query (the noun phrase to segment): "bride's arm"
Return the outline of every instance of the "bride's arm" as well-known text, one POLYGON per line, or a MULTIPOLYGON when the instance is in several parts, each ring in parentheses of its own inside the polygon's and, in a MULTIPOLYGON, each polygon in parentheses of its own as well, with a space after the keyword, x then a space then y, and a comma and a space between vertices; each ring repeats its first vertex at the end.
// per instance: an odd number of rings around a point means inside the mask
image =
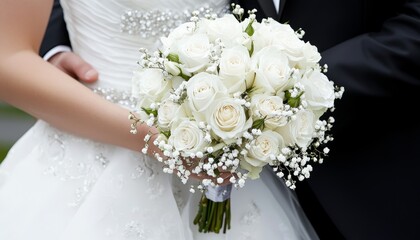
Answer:
POLYGON ((0 99, 13 105, 40 119, 42 119, 63 130, 95 140, 120 146, 139 151, 144 144, 142 139, 149 129, 145 126, 140 126, 138 134, 134 135, 130 133, 130 123, 128 119, 129 111, 119 106, 109 102, 100 97, 84 86, 42 59, 38 54, 39 47, 44 33, 53 1, 45 0, 1 0, 0 8, 0 99))

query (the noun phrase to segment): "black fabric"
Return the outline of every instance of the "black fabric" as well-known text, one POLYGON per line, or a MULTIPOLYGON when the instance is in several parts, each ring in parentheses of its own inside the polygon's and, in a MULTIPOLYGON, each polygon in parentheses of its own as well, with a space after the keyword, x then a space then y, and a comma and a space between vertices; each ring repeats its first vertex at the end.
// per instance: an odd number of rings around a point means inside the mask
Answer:
POLYGON ((46 32, 43 39, 39 52, 40 56, 44 56, 47 52, 56 46, 61 45, 70 46, 70 42, 68 34, 66 29, 65 22, 63 16, 63 12, 59 2, 59 0, 54 0, 54 2, 52 10, 46 32))
MULTIPOLYGON (((418 236, 420 209, 420 182, 417 171, 420 167, 420 125, 417 117, 420 103, 418 96, 420 92, 420 0, 281 0, 281 15, 271 13, 271 17, 275 18, 281 22, 288 22, 294 29, 301 28, 306 32, 304 39, 319 47, 322 57, 322 62, 329 65, 328 77, 346 89, 343 99, 337 101, 336 111, 332 114, 336 120, 333 132, 335 139, 330 146, 331 152, 324 164, 314 166, 314 171, 308 182, 297 185, 297 193, 308 216, 322 239, 349 239, 353 240, 390 239, 412 239, 418 236)), ((270 0, 244 0, 238 2, 247 9, 257 8, 257 17, 265 17, 261 2, 270 0)), ((58 21, 53 24, 58 28, 58 21)), ((67 36, 59 33, 60 37, 67 36)))
MULTIPOLYGON (((322 239, 342 239, 336 235, 329 235, 329 231, 333 230, 328 222, 330 218, 345 239, 411 239, 418 234, 420 207, 420 182, 417 171, 420 166, 420 156, 418 152, 420 145, 420 125, 417 117, 420 101, 417 97, 420 93, 420 0, 403 1, 355 0, 281 0, 284 5, 281 16, 270 16, 282 22, 288 22, 294 29, 301 28, 306 32, 304 38, 317 46, 322 53, 322 62, 329 65, 328 77, 346 89, 343 98, 337 102, 336 110, 333 114, 336 120, 333 132, 335 139, 330 146, 331 152, 323 165, 314 167, 314 171, 306 186, 298 185, 297 191, 305 211, 319 233, 322 239)), ((256 7, 261 15, 262 10, 257 1, 239 1, 241 5, 247 8, 256 7)))

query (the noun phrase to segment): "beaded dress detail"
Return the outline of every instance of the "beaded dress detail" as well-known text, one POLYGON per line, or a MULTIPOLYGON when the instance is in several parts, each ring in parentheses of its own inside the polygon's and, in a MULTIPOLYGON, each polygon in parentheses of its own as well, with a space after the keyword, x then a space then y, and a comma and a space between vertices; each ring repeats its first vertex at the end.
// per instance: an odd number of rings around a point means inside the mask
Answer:
MULTIPOLYGON (((232 192, 232 228, 228 234, 212 235, 200 234, 192 223, 200 194, 188 193, 189 186, 183 185, 177 178, 163 172, 161 163, 140 153, 78 137, 59 130, 42 121, 38 121, 13 147, 0 167, 0 239, 17 240, 144 240, 162 240, 229 239, 233 240, 254 239, 317 239, 302 213, 292 193, 266 171, 261 179, 250 182, 245 188, 232 192)), ((154 50, 159 47, 159 38, 187 19, 191 10, 205 11, 209 9, 219 13, 226 11, 227 1, 223 0, 71 0, 61 0, 73 50, 100 72, 99 81, 88 87, 108 100, 127 108, 132 108, 136 101, 130 97, 132 71, 136 67, 140 47, 154 50)))

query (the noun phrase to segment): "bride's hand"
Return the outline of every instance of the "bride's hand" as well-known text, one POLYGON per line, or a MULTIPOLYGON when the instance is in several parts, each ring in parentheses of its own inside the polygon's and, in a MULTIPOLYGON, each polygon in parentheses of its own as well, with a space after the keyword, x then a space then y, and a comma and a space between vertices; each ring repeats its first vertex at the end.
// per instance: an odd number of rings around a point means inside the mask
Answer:
MULTIPOLYGON (((228 170, 224 170, 219 167, 218 170, 219 174, 216 177, 208 175, 207 173, 203 171, 197 174, 192 171, 196 166, 197 165, 187 164, 189 165, 185 164, 183 165, 192 173, 189 177, 199 181, 201 181, 205 179, 209 179, 216 184, 222 186, 228 185, 230 182, 231 184, 230 179, 232 176, 236 178, 237 176, 233 173, 228 170), (217 179, 222 177, 223 181, 224 182, 218 183, 217 179)), ((198 159, 194 159, 192 162, 199 163, 198 159)))
POLYGON ((220 174, 216 178, 208 175, 206 173, 202 172, 198 174, 195 174, 193 173, 189 176, 197 180, 201 181, 205 179, 210 179, 215 183, 221 186, 224 186, 230 184, 230 178, 235 175, 231 173, 232 172, 220 172, 220 174), (217 183, 217 178, 223 178, 223 182, 221 183, 217 183))

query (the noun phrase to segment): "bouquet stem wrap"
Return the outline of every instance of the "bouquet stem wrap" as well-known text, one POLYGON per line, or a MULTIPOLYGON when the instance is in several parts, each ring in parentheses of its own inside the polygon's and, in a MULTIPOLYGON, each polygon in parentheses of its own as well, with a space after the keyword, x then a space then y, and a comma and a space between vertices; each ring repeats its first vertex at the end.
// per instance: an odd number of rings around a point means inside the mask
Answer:
POLYGON ((227 229, 230 229, 230 220, 231 216, 230 207, 230 199, 232 187, 232 184, 222 186, 209 186, 203 194, 200 200, 198 212, 194 220, 194 224, 199 226, 199 232, 203 232, 205 233, 210 232, 219 233, 223 225, 223 233, 226 233, 227 229))

